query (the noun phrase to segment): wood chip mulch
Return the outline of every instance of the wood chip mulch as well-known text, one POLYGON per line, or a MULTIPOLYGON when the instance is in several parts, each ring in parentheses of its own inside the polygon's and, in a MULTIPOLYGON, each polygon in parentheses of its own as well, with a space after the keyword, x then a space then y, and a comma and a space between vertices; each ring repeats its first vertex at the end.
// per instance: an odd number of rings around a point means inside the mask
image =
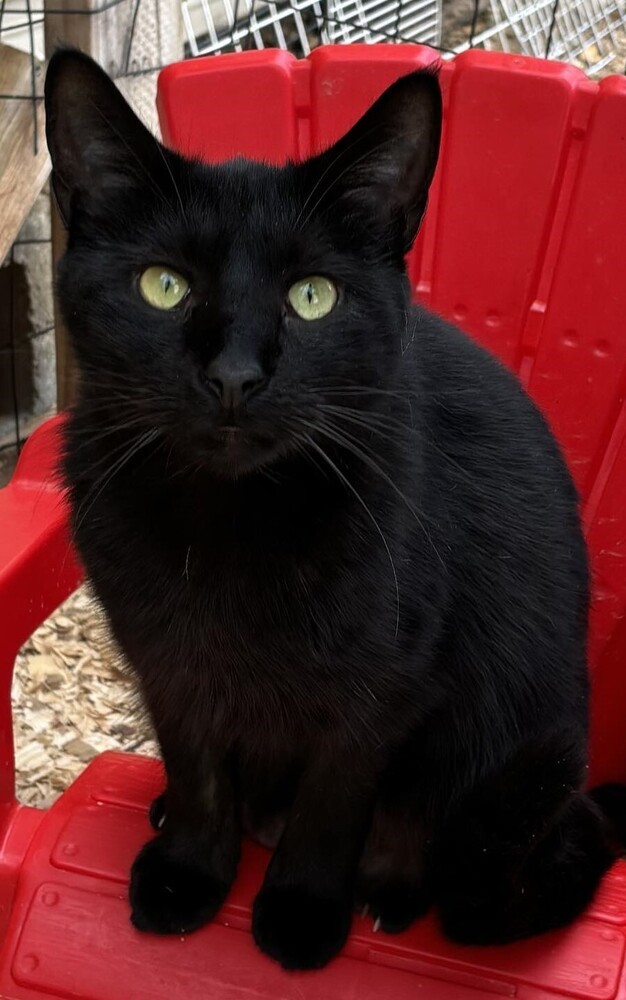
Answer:
POLYGON ((18 799, 26 804, 46 808, 69 785, 95 755, 105 750, 118 749, 156 756, 158 752, 150 726, 144 715, 128 669, 124 668, 107 637, 102 612, 85 587, 81 588, 37 630, 23 648, 16 663, 12 692, 18 799))

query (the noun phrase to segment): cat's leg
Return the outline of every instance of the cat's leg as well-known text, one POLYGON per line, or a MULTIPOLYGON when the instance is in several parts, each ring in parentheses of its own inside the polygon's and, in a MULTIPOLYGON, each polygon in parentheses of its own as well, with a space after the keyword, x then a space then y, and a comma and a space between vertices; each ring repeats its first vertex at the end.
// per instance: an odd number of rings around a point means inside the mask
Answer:
POLYGON ((288 809, 259 813, 254 811, 249 803, 243 803, 241 809, 242 826, 245 834, 262 846, 271 850, 276 848, 286 828, 288 817, 288 809))
POLYGON ((376 926, 389 933, 399 933, 428 911, 433 901, 433 877, 428 834, 423 819, 418 816, 413 804, 407 798, 407 803, 390 805, 381 800, 377 804, 365 847, 359 863, 357 886, 357 908, 366 907, 376 926))
POLYGON ((520 750, 500 771, 483 780, 465 799, 451 819, 438 853, 441 878, 439 905, 443 927, 448 936, 463 943, 482 944, 504 943, 568 924, 591 902, 601 877, 615 858, 602 812, 579 788, 581 783, 580 751, 559 737, 520 750))
POLYGON ((153 824, 159 828, 159 835, 143 847, 133 865, 130 886, 132 921, 138 929, 159 933, 188 933, 210 920, 221 906, 235 877, 240 848, 240 831, 235 809, 231 776, 224 755, 195 745, 185 739, 184 729, 177 732, 159 732, 168 781, 167 792, 153 803, 151 814, 153 824))
POLYGON ((298 781, 299 767, 286 761, 279 763, 273 761, 271 765, 240 761, 238 776, 238 795, 242 826, 245 834, 267 848, 272 849, 276 848, 285 830, 290 810, 295 797, 298 781))
MULTIPOLYGON (((283 833, 286 825, 289 808, 294 797, 283 795, 281 787, 275 794, 272 788, 267 796, 246 797, 240 804, 241 823, 244 834, 266 848, 274 849, 283 833)), ((150 805, 148 816, 150 824, 155 831, 160 831, 164 823, 166 815, 167 797, 165 791, 155 798, 150 805)))
POLYGON ((313 762, 302 776, 286 828, 268 868, 263 886, 255 901, 253 916, 253 934, 260 948, 288 969, 321 968, 340 950, 349 932, 354 907, 356 870, 366 835, 376 788, 376 777, 365 763, 346 761, 337 750, 313 762))

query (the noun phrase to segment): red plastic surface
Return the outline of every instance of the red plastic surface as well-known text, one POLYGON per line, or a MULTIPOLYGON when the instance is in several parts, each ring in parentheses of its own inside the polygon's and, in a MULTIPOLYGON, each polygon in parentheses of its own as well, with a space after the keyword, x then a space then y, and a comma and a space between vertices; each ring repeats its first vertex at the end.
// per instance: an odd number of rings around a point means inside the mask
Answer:
POLYGON ((215 923, 192 935, 165 939, 138 933, 129 924, 126 897, 128 873, 132 858, 151 833, 146 816, 148 805, 162 787, 162 770, 158 763, 135 756, 108 753, 95 760, 69 791, 48 811, 31 840, 23 865, 0 969, 0 996, 6 1000, 43 1000, 43 996, 99 1000, 335 1000, 415 1000, 416 995, 435 1000, 473 1000, 481 996, 532 998, 563 997, 608 1000, 622 994, 622 979, 626 942, 626 862, 614 867, 590 913, 570 929, 504 948, 466 949, 443 941, 431 916, 397 938, 373 933, 371 920, 358 918, 343 956, 321 973, 288 975, 257 951, 249 934, 251 901, 260 884, 268 854, 258 846, 246 845, 238 881, 215 923))
MULTIPOLYGON (((462 1000, 491 995, 537 1000, 559 997, 626 1000, 626 863, 614 866, 589 912, 570 929, 503 949, 462 949, 443 941, 431 917, 397 938, 374 934, 369 922, 358 919, 344 954, 320 974, 288 975, 256 951, 249 934, 250 905, 267 857, 261 849, 247 846, 238 882, 216 923, 192 936, 167 940, 138 934, 129 924, 125 892, 130 861, 150 832, 144 812, 163 781, 158 763, 111 753, 96 760, 47 814, 15 805, 9 695, 13 661, 22 642, 77 584, 81 575, 68 542, 63 497, 54 476, 59 421, 53 421, 30 439, 11 485, 0 496, 0 996, 6 1000, 85 998, 91 1000, 196 1000, 411 1000, 419 995, 437 1000, 462 1000)), ((425 221, 408 266, 416 296, 458 322, 517 371, 552 423, 580 486, 594 571, 591 659, 593 674, 592 780, 626 779, 626 282, 623 277, 623 241, 626 228, 626 79, 615 77, 594 85, 570 67, 490 53, 469 53, 442 67, 445 119, 442 155, 425 221)), ((191 61, 164 70, 159 85, 159 107, 165 138, 174 147, 214 161, 240 154, 273 162, 301 158, 333 141, 397 76, 433 61, 432 51, 415 46, 321 48, 301 63, 272 50, 191 61)))

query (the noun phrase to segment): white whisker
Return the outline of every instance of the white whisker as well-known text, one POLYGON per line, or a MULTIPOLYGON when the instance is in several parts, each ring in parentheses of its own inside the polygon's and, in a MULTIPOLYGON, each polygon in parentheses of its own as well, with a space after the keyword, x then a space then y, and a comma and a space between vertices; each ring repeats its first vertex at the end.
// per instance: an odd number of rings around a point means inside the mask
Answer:
POLYGON ((398 637, 400 616, 400 599, 398 578, 392 555, 386 538, 379 524, 371 510, 363 499, 358 491, 344 474, 326 453, 306 432, 303 436, 309 446, 314 449, 336 474, 341 481, 351 492, 365 511, 378 532, 387 554, 392 571, 395 589, 396 607, 395 639, 398 637))

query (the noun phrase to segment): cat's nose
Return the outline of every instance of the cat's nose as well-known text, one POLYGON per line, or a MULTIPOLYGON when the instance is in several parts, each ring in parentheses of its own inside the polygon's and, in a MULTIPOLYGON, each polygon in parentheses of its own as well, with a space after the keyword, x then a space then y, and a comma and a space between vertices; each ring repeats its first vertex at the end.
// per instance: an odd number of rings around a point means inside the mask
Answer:
POLYGON ((248 398, 266 382, 266 378, 260 366, 253 361, 243 366, 234 366, 217 357, 209 366, 207 372, 210 387, 220 400, 223 408, 228 411, 235 411, 241 408, 248 398))

